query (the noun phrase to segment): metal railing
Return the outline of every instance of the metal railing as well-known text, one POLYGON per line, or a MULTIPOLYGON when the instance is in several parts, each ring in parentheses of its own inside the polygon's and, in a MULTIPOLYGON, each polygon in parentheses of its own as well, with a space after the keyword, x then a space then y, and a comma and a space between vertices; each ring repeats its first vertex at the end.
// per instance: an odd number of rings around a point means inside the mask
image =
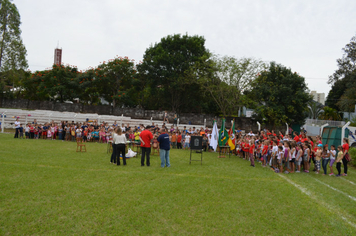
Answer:
POLYGON ((345 125, 345 121, 341 121, 327 120, 310 119, 307 119, 305 125, 310 126, 315 126, 319 127, 327 123, 330 125, 328 126, 340 126, 340 127, 344 125, 345 125))

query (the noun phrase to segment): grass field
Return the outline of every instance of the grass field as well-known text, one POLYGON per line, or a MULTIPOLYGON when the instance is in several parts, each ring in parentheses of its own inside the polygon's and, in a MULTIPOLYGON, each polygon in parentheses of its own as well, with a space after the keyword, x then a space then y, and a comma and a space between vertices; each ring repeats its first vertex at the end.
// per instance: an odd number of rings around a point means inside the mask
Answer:
POLYGON ((110 234, 119 235, 356 235, 356 170, 350 167, 349 176, 340 178, 311 174, 277 174, 259 165, 255 168, 250 167, 248 162, 236 157, 218 159, 216 153, 204 153, 203 165, 196 161, 189 166, 189 151, 171 150, 171 168, 160 168, 159 156, 151 156, 151 167, 140 167, 140 158, 130 158, 127 166, 115 166, 110 163, 105 144, 87 143, 88 153, 75 153, 76 143, 44 140, 15 140, 11 134, 0 134, 0 235, 106 235, 110 234))

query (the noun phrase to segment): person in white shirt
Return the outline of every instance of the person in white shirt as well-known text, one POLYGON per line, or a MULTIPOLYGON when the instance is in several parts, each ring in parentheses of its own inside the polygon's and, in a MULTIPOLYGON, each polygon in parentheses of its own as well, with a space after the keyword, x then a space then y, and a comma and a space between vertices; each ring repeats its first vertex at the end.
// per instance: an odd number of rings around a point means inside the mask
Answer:
POLYGON ((78 138, 82 137, 82 130, 79 126, 76 130, 76 137, 78 138))
POLYGON ((331 174, 330 172, 329 176, 333 176, 334 175, 333 171, 333 167, 332 167, 334 162, 335 162, 336 153, 335 146, 333 145, 331 145, 331 150, 329 151, 330 155, 330 163, 329 165, 331 174))
POLYGON ((126 131, 126 128, 124 124, 123 123, 121 128, 123 133, 124 132, 126 131))
POLYGON ((184 144, 183 149, 188 148, 189 150, 190 146, 190 137, 191 137, 189 133, 188 132, 185 136, 185 140, 184 144))
POLYGON ((14 124, 15 124, 15 129, 16 129, 14 138, 18 138, 20 127, 20 123, 19 118, 16 118, 16 120, 14 124))
POLYGON ((111 158, 111 162, 116 160, 117 165, 120 165, 120 153, 122 154, 123 164, 125 167, 126 163, 125 150, 126 146, 126 142, 127 142, 125 134, 122 133, 122 129, 120 127, 116 127, 113 134, 113 144, 112 142, 113 148, 113 154, 111 158))
POLYGON ((277 168, 277 163, 278 165, 277 161, 276 156, 277 158, 278 150, 277 141, 273 141, 272 153, 270 161, 270 166, 274 167, 272 168, 277 168))
POLYGON ((26 124, 25 131, 25 138, 28 139, 29 139, 30 132, 30 128, 28 124, 26 124))
POLYGON ((285 153, 284 154, 283 147, 284 146, 278 146, 278 150, 277 161, 279 168, 280 173, 284 172, 283 171, 283 165, 282 161, 285 153))

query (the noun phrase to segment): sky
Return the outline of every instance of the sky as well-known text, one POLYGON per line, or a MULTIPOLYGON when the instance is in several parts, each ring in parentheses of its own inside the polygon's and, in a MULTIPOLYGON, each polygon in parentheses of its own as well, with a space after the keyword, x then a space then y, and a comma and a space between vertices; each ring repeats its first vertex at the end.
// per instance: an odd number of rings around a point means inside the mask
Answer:
POLYGON ((75 65, 81 70, 97 66, 102 62, 120 56, 126 56, 138 62, 142 59, 146 49, 168 35, 183 34, 204 36, 206 42, 205 46, 210 52, 223 56, 250 57, 268 62, 274 61, 287 67, 305 78, 308 88, 327 95, 331 87, 327 84, 328 78, 337 68, 336 60, 344 55, 342 49, 356 34, 356 1, 349 0, 195 0, 85 0, 13 0, 19 11, 22 23, 21 28, 23 41, 26 47, 30 71, 43 70, 51 67, 54 61, 54 50, 58 45, 63 51, 62 60, 64 64, 75 65))

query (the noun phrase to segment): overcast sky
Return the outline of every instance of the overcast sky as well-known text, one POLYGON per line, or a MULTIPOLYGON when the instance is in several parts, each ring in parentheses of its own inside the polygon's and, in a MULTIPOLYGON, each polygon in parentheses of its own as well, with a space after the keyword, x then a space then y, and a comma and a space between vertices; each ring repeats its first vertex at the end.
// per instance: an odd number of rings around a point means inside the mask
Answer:
POLYGON ((74 65, 81 69, 95 67, 103 61, 119 56, 126 56, 137 61, 141 60, 145 51, 150 45, 160 41, 162 37, 174 34, 183 34, 205 36, 207 49, 215 54, 239 57, 253 57, 267 62, 273 61, 288 67, 306 78, 309 89, 328 94, 330 87, 327 83, 328 78, 337 68, 336 60, 343 55, 342 49, 356 33, 356 1, 350 0, 216 0, 99 0, 14 0, 21 16, 22 37, 28 53, 27 59, 31 70, 43 70, 52 66, 54 59, 54 51, 59 41, 59 47, 63 49, 62 61, 66 64, 74 65))

